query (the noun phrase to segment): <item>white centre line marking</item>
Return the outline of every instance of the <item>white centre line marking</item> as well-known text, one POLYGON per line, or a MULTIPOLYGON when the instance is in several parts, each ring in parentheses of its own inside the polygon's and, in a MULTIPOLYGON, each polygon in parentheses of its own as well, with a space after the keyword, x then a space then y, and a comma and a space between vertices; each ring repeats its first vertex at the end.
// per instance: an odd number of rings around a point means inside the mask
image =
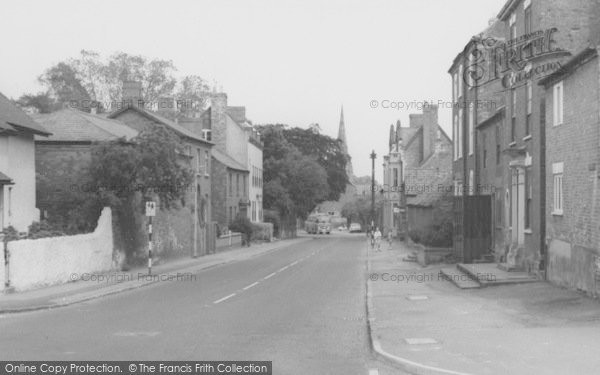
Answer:
POLYGON ((213 302, 215 304, 217 304, 226 300, 235 296, 236 294, 237 293, 233 293, 229 295, 213 302))
POLYGON ((297 262, 299 261, 295 261, 293 262, 288 266, 293 266, 299 263, 297 262))
POLYGON ((276 273, 274 273, 276 272, 272 273, 264 277, 264 280, 266 280, 274 276, 275 276, 276 273))
POLYGON ((281 272, 289 268, 289 266, 285 266, 281 268, 276 272, 281 272))
POLYGON ((258 282, 255 282, 243 288, 243 290, 247 290, 259 284, 258 282))
POLYGON ((368 374, 371 375, 379 375, 378 369, 370 369, 368 374))

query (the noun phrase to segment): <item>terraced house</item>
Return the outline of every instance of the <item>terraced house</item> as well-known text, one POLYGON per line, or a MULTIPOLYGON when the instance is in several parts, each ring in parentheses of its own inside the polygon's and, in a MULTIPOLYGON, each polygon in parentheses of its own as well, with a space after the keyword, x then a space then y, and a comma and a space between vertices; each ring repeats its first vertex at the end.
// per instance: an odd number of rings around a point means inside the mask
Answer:
POLYGON ((562 1, 550 0, 511 0, 506 2, 488 29, 471 41, 455 60, 450 70, 453 82, 453 96, 457 105, 453 115, 454 131, 457 146, 454 151, 455 162, 453 170, 457 196, 455 210, 458 220, 455 251, 464 261, 495 260, 508 269, 521 269, 544 276, 548 266, 546 239, 546 187, 548 166, 545 159, 547 106, 546 95, 537 82, 559 70, 570 58, 588 45, 598 43, 600 4, 593 0, 562 1), (496 104, 489 110, 477 111, 490 99, 496 104))

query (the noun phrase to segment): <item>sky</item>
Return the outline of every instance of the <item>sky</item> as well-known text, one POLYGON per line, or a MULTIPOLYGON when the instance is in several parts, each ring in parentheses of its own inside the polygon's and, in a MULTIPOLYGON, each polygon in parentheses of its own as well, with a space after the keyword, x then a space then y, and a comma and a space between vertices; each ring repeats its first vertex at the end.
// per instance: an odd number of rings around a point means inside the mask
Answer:
POLYGON ((12 98, 42 90, 36 79, 45 69, 60 61, 77 56, 82 49, 97 51, 105 58, 117 51, 174 61, 179 76, 197 74, 227 92, 229 105, 246 106, 247 116, 254 124, 281 123, 304 128, 318 122, 324 134, 337 137, 340 109, 343 104, 349 152, 356 176, 371 175, 370 152, 376 150, 376 178, 382 174, 383 155, 388 151, 389 125, 399 120, 408 127, 408 113, 420 113, 420 102, 440 103, 439 124, 451 136, 450 110, 451 82, 448 70, 453 60, 472 36, 486 28, 490 19, 496 16, 506 0, 305 0, 125 1, 13 1, 4 4, 0 33, 4 37, 0 54, 0 92, 12 98))

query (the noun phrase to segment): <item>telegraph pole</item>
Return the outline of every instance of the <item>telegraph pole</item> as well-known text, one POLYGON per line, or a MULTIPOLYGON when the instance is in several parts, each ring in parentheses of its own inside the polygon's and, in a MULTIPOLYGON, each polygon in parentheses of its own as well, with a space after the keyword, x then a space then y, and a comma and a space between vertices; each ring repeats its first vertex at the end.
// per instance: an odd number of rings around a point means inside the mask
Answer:
POLYGON ((372 231, 374 226, 375 212, 375 172, 374 167, 375 169, 375 164, 376 154, 374 149, 370 155, 371 160, 372 158, 372 170, 371 191, 371 229, 372 231))

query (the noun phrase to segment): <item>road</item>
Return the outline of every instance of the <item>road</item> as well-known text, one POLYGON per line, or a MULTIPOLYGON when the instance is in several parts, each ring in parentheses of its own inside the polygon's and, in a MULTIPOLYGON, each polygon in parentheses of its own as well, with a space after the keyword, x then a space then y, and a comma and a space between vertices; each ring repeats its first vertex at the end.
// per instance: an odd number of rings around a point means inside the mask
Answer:
POLYGON ((274 251, 258 257, 205 270, 186 280, 155 283, 151 286, 101 299, 54 310, 0 316, 0 359, 25 360, 273 360, 274 374, 376 374, 375 368, 383 375, 401 373, 371 356, 365 317, 365 261, 366 253, 364 235, 333 234, 274 251))

